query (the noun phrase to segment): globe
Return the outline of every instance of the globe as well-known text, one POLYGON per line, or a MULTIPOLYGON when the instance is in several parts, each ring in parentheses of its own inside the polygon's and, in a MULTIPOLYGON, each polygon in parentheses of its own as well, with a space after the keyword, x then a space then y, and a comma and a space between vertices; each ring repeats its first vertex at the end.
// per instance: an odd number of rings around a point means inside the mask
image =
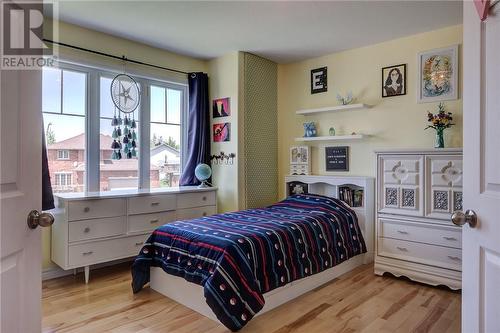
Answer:
POLYGON ((206 164, 202 163, 196 166, 195 171, 195 175, 198 180, 202 182, 202 184, 198 187, 207 187, 206 180, 210 178, 212 174, 212 172, 210 166, 206 164))

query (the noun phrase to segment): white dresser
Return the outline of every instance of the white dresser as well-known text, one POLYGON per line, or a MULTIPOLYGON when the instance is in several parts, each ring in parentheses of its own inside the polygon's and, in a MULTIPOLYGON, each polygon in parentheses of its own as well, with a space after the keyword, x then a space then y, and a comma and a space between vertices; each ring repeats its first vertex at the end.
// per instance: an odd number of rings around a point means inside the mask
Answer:
POLYGON ((194 218, 216 214, 216 188, 180 187, 176 188, 149 190, 130 190, 107 192, 56 194, 56 208, 54 212, 55 221, 52 227, 51 254, 51 260, 65 270, 84 267, 86 284, 89 279, 89 266, 96 264, 134 256, 138 253, 143 243, 154 229, 164 224, 177 220, 194 218))
POLYGON ((445 285, 453 289, 461 289, 461 228, 454 225, 450 219, 453 210, 462 210, 462 149, 448 149, 416 150, 391 150, 377 151, 377 207, 375 273, 381 275, 386 271, 398 276, 405 276, 413 280, 433 285, 445 285))

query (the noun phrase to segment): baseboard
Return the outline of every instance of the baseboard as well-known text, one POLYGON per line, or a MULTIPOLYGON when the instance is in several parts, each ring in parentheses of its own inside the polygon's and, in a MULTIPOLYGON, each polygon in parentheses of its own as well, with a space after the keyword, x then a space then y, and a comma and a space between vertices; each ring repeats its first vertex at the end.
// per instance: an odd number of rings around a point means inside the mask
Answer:
MULTIPOLYGON (((58 266, 54 266, 43 270, 42 273, 42 281, 58 278, 74 274, 74 270, 72 269, 68 270, 64 270, 58 266)), ((126 258, 113 261, 98 264, 90 266, 90 270, 111 266, 125 262, 132 261, 134 258, 126 258)), ((77 273, 85 271, 83 267, 76 268, 77 273)))

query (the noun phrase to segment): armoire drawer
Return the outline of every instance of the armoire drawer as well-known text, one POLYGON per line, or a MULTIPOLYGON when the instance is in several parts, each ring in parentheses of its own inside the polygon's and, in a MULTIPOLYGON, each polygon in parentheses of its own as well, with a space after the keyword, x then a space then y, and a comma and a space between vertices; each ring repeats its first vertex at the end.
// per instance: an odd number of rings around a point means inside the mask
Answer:
POLYGON ((128 199, 128 214, 138 214, 159 212, 172 210, 176 210, 176 195, 167 195, 142 196, 134 197, 128 199))
POLYGON ((204 206, 208 206, 215 205, 216 196, 214 191, 208 192, 201 192, 185 193, 177 195, 177 208, 180 209, 195 207, 204 206))
POLYGON ((68 226, 69 242, 71 242, 101 238, 122 235, 126 233, 126 217, 124 216, 117 217, 96 219, 84 220, 69 222, 68 226))
POLYGON ((68 266, 77 267, 94 264, 106 261, 135 256, 141 248, 148 235, 138 235, 138 236, 118 238, 114 239, 97 241, 81 244, 69 246, 69 261, 68 266))
POLYGON ((181 209, 177 210, 177 220, 185 220, 197 218, 205 216, 208 216, 216 214, 216 207, 214 206, 206 206, 204 207, 198 207, 185 209, 181 209))
POLYGON ((439 246, 394 239, 378 237, 378 255, 435 266, 460 271, 462 261, 461 250, 439 246))
POLYGON ((379 237, 399 239, 436 245, 456 248, 458 249, 462 248, 461 228, 452 226, 448 227, 443 227, 433 224, 410 222, 403 220, 396 220, 384 218, 379 218, 378 225, 379 226, 378 233, 379 237))
POLYGON ((95 200, 90 200, 72 201, 68 203, 68 220, 70 221, 88 219, 120 216, 125 215, 125 199, 99 199, 95 200))
POLYGON ((176 211, 169 211, 149 214, 129 215, 129 223, 128 230, 130 233, 143 232, 148 232, 153 230, 160 226, 173 221, 176 219, 176 211))

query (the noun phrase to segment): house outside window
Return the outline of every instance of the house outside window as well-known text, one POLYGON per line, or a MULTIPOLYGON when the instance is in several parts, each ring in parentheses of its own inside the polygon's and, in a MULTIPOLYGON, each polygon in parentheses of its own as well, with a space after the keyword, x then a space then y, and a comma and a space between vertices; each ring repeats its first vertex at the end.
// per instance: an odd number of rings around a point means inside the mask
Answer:
POLYGON ((57 153, 57 159, 62 160, 68 160, 69 158, 69 150, 58 150, 57 153))

